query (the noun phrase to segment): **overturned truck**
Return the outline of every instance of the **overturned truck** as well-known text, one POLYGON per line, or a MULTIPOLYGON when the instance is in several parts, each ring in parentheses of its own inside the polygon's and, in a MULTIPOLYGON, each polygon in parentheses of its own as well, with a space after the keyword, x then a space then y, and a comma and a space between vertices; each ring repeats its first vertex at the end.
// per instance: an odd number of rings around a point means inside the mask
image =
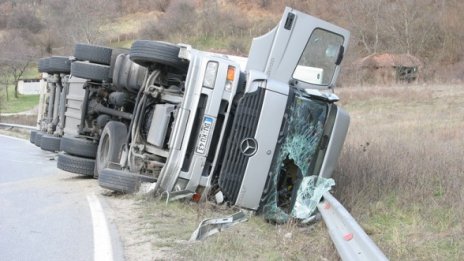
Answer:
POLYGON ((130 125, 110 121, 103 130, 97 151, 98 176, 100 186, 119 192, 136 192, 143 182, 151 183, 155 193, 164 195, 170 199, 185 198, 204 200, 211 197, 218 201, 252 210, 260 210, 271 220, 284 223, 290 216, 302 219, 308 218, 312 211, 294 207, 308 200, 307 190, 317 185, 327 186, 342 147, 349 124, 349 115, 334 103, 339 99, 331 90, 335 84, 349 39, 349 31, 290 8, 286 8, 280 23, 268 33, 253 40, 248 58, 200 51, 187 45, 141 40, 133 43, 129 56, 132 61, 147 68, 147 73, 137 95, 130 125))

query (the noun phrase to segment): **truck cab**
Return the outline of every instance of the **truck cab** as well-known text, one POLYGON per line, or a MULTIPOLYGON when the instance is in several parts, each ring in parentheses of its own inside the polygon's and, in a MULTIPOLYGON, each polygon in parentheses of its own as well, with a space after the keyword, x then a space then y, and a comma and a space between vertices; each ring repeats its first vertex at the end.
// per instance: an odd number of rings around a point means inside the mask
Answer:
POLYGON ((251 47, 246 70, 248 75, 245 93, 237 108, 236 119, 233 124, 221 170, 219 174, 219 186, 226 199, 233 204, 244 208, 263 211, 285 216, 293 211, 299 195, 303 193, 300 188, 308 182, 311 176, 330 178, 341 150, 349 124, 349 115, 334 103, 339 99, 331 91, 335 84, 349 39, 349 32, 339 27, 297 11, 287 8, 278 26, 265 35, 254 39, 251 47), (248 111, 253 111, 255 115, 249 115, 248 111), (238 120, 243 117, 249 120, 238 120))

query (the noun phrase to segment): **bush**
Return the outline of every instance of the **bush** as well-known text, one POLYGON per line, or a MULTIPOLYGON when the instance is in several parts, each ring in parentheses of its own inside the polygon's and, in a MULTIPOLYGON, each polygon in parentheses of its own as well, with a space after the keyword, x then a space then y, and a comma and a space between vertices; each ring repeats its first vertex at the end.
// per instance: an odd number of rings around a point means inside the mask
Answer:
POLYGON ((21 5, 15 8, 11 15, 10 15, 6 26, 10 29, 15 29, 26 30, 32 33, 38 33, 43 29, 43 25, 40 19, 36 16, 36 12, 32 7, 25 5, 21 5))

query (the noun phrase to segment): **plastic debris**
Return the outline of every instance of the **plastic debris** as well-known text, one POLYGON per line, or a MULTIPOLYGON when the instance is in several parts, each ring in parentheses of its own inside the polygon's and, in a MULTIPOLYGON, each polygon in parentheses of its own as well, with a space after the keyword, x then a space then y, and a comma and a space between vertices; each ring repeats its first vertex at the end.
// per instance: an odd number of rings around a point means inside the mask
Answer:
POLYGON ((225 229, 240 223, 247 221, 249 217, 242 210, 230 216, 222 218, 206 219, 201 222, 198 227, 191 236, 190 241, 200 240, 204 239, 225 229))

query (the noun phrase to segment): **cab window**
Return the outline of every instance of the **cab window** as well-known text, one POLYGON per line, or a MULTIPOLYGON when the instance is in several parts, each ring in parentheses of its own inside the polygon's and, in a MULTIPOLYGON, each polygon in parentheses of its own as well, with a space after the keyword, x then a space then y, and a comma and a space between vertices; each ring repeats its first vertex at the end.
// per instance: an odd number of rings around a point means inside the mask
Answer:
POLYGON ((343 54, 343 44, 344 38, 340 35, 321 29, 315 29, 312 34, 301 56, 298 64, 293 73, 293 78, 297 80, 312 84, 321 85, 329 85, 331 82, 334 75, 337 64, 340 60, 343 54))

